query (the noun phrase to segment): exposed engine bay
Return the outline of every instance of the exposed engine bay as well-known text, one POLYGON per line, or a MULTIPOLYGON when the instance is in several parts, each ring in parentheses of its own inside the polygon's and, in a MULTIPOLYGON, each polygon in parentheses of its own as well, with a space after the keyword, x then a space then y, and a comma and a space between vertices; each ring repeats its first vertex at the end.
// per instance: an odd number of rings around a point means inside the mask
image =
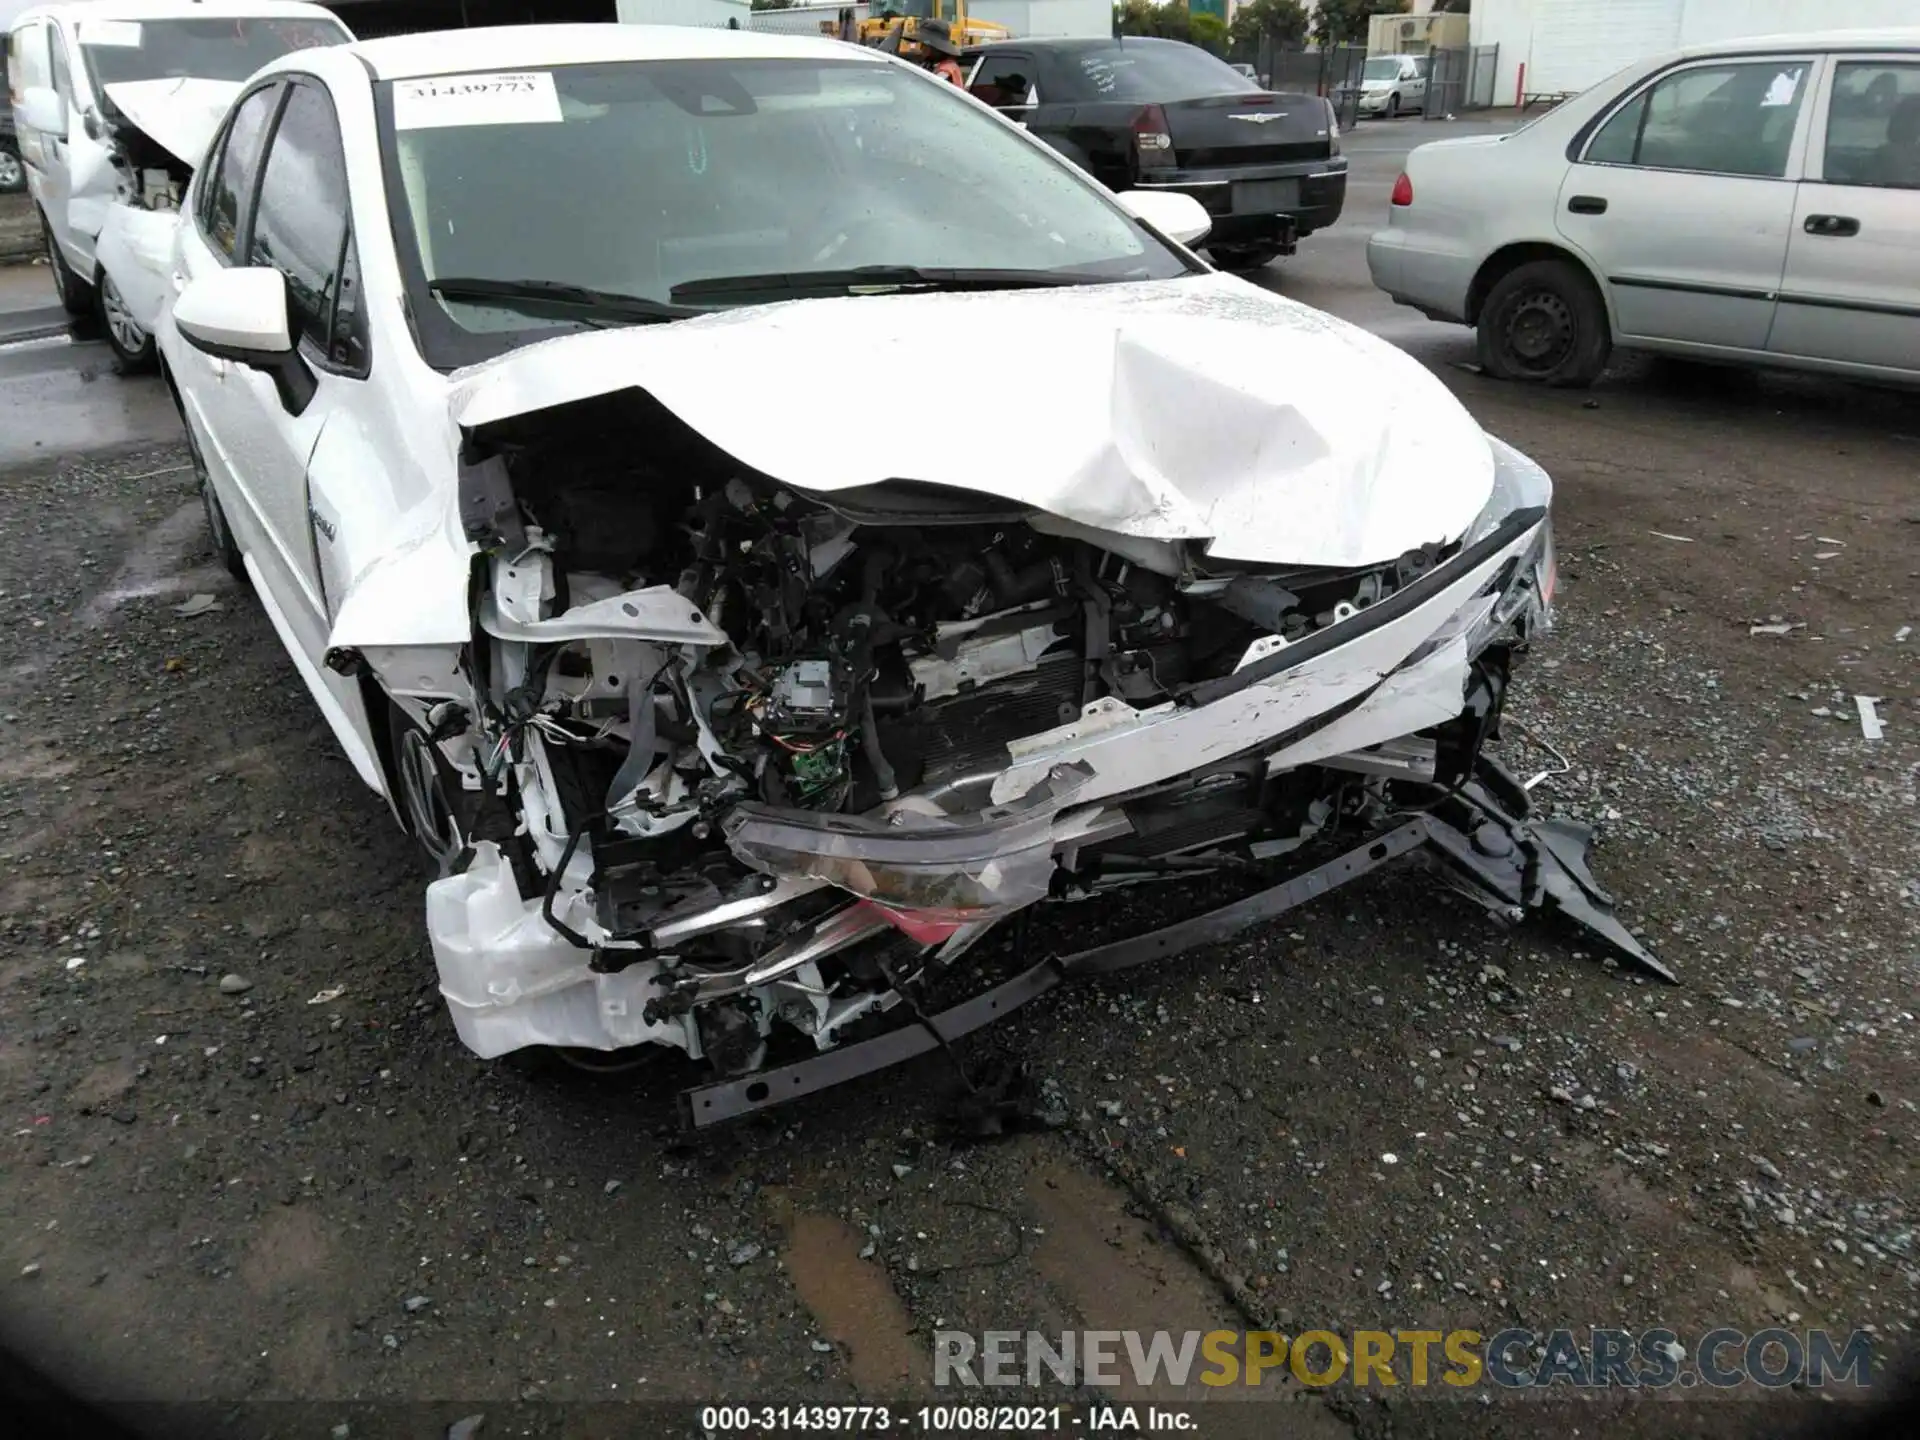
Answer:
POLYGON ((1544 493, 1486 528, 1355 570, 1215 562, 1201 544, 1113 535, 982 494, 900 483, 811 495, 743 469, 657 409, 637 418, 633 391, 493 427, 463 453, 462 522, 478 547, 471 589, 474 641, 447 665, 460 684, 397 683, 394 655, 330 656, 337 668, 364 660, 435 758, 398 776, 411 827, 449 831, 428 911, 444 990, 466 1043, 484 1055, 537 1043, 596 1050, 665 1043, 710 1061, 722 1076, 752 1076, 783 1036, 826 1051, 873 1022, 927 1023, 919 997, 998 923, 1034 904, 1071 902, 1109 888, 1220 873, 1251 875, 1318 840, 1458 797, 1497 726, 1511 655, 1544 620, 1553 567, 1544 493))

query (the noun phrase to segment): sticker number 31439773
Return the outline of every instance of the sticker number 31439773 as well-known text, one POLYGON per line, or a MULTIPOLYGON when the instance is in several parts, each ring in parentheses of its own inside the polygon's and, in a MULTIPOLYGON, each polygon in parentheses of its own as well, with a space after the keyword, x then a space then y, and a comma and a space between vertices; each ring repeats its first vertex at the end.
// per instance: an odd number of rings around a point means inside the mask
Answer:
POLYGON ((396 81, 393 89, 395 129, 400 131, 431 128, 561 122, 562 115, 551 72, 534 71, 475 74, 396 81))

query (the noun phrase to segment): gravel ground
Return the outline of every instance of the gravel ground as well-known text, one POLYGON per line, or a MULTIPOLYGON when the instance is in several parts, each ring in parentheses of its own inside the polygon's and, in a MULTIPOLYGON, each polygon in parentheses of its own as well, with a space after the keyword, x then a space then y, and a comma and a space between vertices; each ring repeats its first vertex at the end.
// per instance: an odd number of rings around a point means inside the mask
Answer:
POLYGON ((40 253, 41 238, 36 215, 30 198, 24 191, 14 194, 0 196, 0 264, 21 263, 40 253))
MULTIPOLYGON (((233 1402, 325 1397, 287 1433, 490 1415, 488 1426, 557 1432, 555 1401, 873 1398, 923 1389, 932 1328, 1241 1327, 1868 1326, 1898 1355, 1915 1322, 1913 997, 1920 894, 1920 694, 1916 694, 1920 507, 1904 402, 1864 391, 1636 370, 1585 398, 1447 376, 1480 418, 1556 474, 1563 580, 1557 629, 1523 668, 1510 713, 1573 762, 1540 793, 1601 829, 1596 870, 1685 986, 1644 985, 1580 955, 1555 933, 1499 931, 1410 872, 1377 877, 1234 944, 1038 1003, 967 1049, 1022 1059, 1053 1088, 1066 1123, 990 1146, 959 1142, 941 1124, 952 1079, 932 1061, 691 1141, 674 1133, 671 1067, 611 1079, 472 1057, 458 1046, 435 991, 410 849, 340 756, 256 605, 215 567, 178 448, 0 473, 0 925, 0 1324, 58 1371, 107 1396, 233 1402), (1886 738, 1864 741, 1852 696, 1877 695, 1886 738), (184 618, 173 607, 200 592, 220 608, 184 618)), ((1305 1397, 1288 1384, 1266 1405, 1213 1403, 1205 1435, 1525 1436, 1542 1431, 1536 1405, 1305 1397)), ((1630 1435, 1748 1434, 1764 1410, 1698 1400, 1580 1406, 1572 1421, 1630 1435)), ((572 1409, 570 1434, 631 1427, 632 1411, 572 1409)), ((1516 769, 1545 769, 1545 755, 1515 726, 1505 746, 1516 769)), ((207 1411, 207 1433, 251 1414, 207 1411)))

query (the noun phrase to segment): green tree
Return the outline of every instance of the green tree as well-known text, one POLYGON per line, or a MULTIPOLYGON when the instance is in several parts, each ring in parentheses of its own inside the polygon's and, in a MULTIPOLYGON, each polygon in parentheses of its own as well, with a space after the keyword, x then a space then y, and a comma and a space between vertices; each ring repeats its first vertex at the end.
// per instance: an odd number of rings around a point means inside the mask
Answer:
POLYGON ((1299 44, 1307 37, 1310 21, 1301 0, 1251 0, 1238 9, 1231 23, 1230 36, 1236 52, 1245 54, 1256 50, 1262 37, 1268 37, 1274 45, 1299 44))
POLYGON ((1228 26, 1217 16, 1204 12, 1197 14, 1189 14, 1189 42, 1215 55, 1225 57, 1228 45, 1228 26))
POLYGON ((1319 0, 1313 23, 1313 38, 1323 47, 1335 45, 1365 43, 1368 32, 1368 23, 1372 15, 1406 13, 1410 10, 1411 0, 1319 0))
POLYGON ((1119 35, 1151 36, 1186 41, 1192 39, 1192 19, 1183 3, 1157 3, 1153 0, 1118 0, 1114 7, 1115 33, 1119 35))
POLYGON ((751 9, 755 11, 776 10, 791 8, 797 0, 751 0, 751 9))

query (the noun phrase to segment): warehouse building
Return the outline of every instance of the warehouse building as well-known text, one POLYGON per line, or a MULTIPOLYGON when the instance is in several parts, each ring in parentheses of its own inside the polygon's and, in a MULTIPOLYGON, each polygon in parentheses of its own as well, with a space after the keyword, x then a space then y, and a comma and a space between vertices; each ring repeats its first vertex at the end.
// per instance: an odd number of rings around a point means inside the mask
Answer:
POLYGON ((1494 88, 1500 104, 1520 103, 1522 97, 1575 94, 1629 64, 1681 46, 1754 36, 1836 29, 1920 25, 1920 0, 1474 0, 1471 11, 1471 43, 1476 47, 1499 46, 1494 88))

